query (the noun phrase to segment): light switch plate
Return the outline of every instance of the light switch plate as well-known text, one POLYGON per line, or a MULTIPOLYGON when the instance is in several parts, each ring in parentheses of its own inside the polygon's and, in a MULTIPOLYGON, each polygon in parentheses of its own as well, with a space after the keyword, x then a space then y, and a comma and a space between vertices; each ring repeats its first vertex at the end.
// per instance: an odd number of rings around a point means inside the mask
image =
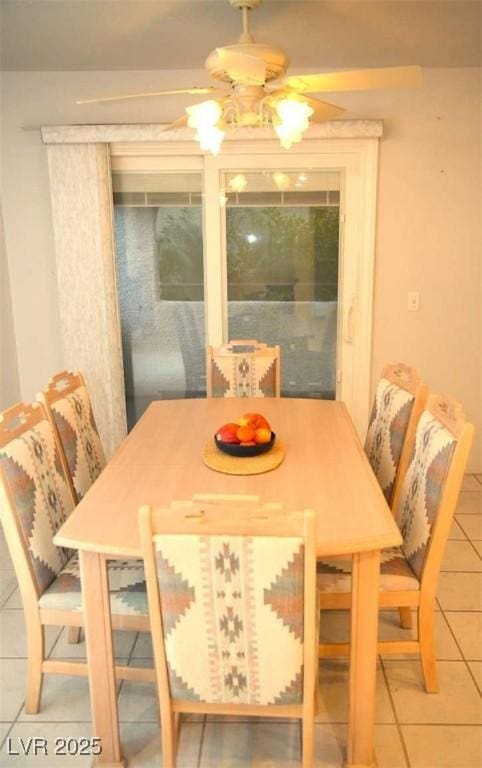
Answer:
POLYGON ((407 299, 407 307, 408 311, 419 311, 420 307, 420 291, 412 291, 408 292, 407 299))

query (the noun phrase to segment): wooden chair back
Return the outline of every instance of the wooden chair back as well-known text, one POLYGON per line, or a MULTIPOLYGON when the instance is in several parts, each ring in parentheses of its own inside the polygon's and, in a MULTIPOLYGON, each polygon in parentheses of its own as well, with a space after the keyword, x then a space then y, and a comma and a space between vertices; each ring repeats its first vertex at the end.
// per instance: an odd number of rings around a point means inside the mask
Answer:
POLYGON ((106 464, 105 457, 96 424, 85 380, 81 374, 64 370, 52 377, 46 387, 38 394, 37 399, 45 404, 52 426, 58 433, 68 471, 77 501, 81 500, 106 464))
POLYGON ((410 444, 427 396, 427 388, 416 371, 403 363, 385 365, 378 383, 371 414, 365 444, 365 451, 388 503, 392 502, 399 478, 404 475, 409 459, 410 444))
POLYGON ((20 403, 0 413, 0 514, 7 542, 24 600, 38 599, 54 579, 71 555, 70 551, 53 545, 53 537, 74 508, 75 500, 61 460, 61 451, 57 436, 42 405, 20 403))
POLYGON ((404 539, 404 554, 421 583, 421 590, 435 593, 436 582, 456 505, 473 438, 474 428, 467 420, 460 403, 446 395, 430 394, 409 445, 410 461, 394 497, 393 510, 404 539))
POLYGON ((250 339, 237 339, 215 348, 208 346, 206 367, 207 375, 207 397, 280 397, 280 350, 279 345, 270 347, 263 343, 250 339))
MULTIPOLYGON (((169 509, 140 508, 139 517, 163 735, 163 759, 166 765, 174 765, 172 728, 174 715, 181 712, 201 712, 301 717, 313 721, 317 651, 315 513, 275 515, 273 505, 267 505, 267 511, 250 498, 243 514, 222 514, 221 498, 199 497, 189 506, 189 502, 175 502, 176 515, 169 509), (197 508, 204 501, 204 509, 197 508)), ((236 510, 236 500, 231 495, 225 502, 236 510)))

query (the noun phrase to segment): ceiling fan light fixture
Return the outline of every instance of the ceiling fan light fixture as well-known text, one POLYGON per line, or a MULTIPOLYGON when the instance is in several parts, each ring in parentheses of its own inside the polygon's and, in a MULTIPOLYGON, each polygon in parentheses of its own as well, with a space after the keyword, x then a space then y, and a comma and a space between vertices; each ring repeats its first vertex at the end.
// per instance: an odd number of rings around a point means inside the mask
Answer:
POLYGON ((188 126, 198 129, 201 128, 208 128, 217 124, 222 115, 222 108, 218 101, 212 100, 207 100, 197 104, 185 108, 188 115, 188 126))
POLYGON ((198 129, 196 136, 196 139, 199 141, 200 147, 203 151, 208 151, 215 156, 219 153, 222 142, 224 138, 225 132, 216 126, 212 126, 204 129, 198 129))
POLYGON ((273 121, 274 129, 280 141, 281 146, 286 149, 290 149, 293 144, 301 141, 303 134, 309 127, 309 118, 314 112, 313 108, 304 102, 297 99, 286 98, 276 102, 274 107, 277 118, 273 121))
POLYGON ((202 150, 211 152, 213 154, 218 154, 225 134, 221 118, 222 118, 223 112, 221 105, 216 100, 208 100, 198 104, 187 107, 186 111, 188 115, 188 126, 196 129, 196 133, 195 137, 198 141, 202 150))

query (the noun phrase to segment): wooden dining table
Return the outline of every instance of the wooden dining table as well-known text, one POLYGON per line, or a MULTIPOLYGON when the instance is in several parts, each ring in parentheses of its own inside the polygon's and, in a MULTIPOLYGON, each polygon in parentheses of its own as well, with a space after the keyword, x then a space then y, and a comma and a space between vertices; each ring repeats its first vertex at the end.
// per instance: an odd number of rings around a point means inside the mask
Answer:
POLYGON ((376 765, 373 745, 380 549, 401 544, 401 537, 343 402, 288 398, 160 400, 151 404, 55 537, 55 544, 80 550, 85 632, 94 736, 101 738, 102 752, 95 763, 106 768, 125 766, 119 732, 112 634, 106 563, 108 558, 141 557, 137 511, 144 504, 167 508, 173 500, 190 499, 194 493, 258 494, 263 501, 281 502, 286 511, 316 510, 316 544, 318 557, 341 554, 353 556, 348 722, 346 766, 350 768, 371 768, 376 765), (270 472, 246 475, 231 475, 208 468, 203 461, 203 448, 223 423, 236 420, 247 412, 260 412, 268 419, 286 453, 281 464, 270 472))

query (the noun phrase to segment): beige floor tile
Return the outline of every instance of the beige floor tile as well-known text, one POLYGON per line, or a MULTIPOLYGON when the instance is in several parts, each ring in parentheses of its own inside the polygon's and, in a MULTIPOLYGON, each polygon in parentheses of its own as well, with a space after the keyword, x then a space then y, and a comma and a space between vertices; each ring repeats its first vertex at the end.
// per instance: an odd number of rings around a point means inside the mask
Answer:
POLYGON ((1 751, 1 747, 11 728, 12 724, 10 723, 1 723, 0 721, 0 757, 2 753, 1 751))
POLYGON ((159 712, 157 700, 156 689, 154 684, 123 681, 122 687, 119 698, 119 720, 122 722, 136 722, 140 723, 144 722, 159 723, 159 712))
MULTIPOLYGON (((23 722, 33 723, 38 721, 46 722, 46 721, 63 723, 68 722, 91 723, 91 715, 88 678, 63 675, 46 675, 43 683, 40 712, 32 716, 22 711, 18 719, 23 722)), ((126 664, 128 660, 122 659, 120 663, 126 664)))
POLYGON ((17 587, 17 581, 14 572, 10 570, 2 570, 0 573, 0 608, 6 607, 6 604, 17 587))
MULTIPOLYGON (((26 658, 27 653, 25 627, 23 612, 15 610, 4 610, 0 611, 0 657, 5 658, 26 658)), ((46 627, 45 632, 45 641, 46 653, 49 653, 59 634, 61 628, 55 627, 46 627)))
POLYGON ((25 695, 25 685, 26 663, 24 659, 0 659, 0 721, 13 721, 17 715, 23 703, 25 695))
MULTIPOLYGON (((326 659, 320 662, 320 710, 316 717, 317 722, 347 723, 348 706, 348 661, 344 660, 326 659)), ((383 674, 380 665, 378 665, 376 686, 375 723, 394 723, 394 716, 383 674)))
POLYGON ((482 540, 482 515, 466 514, 456 514, 456 520, 466 534, 469 539, 474 540, 482 540))
POLYGON ((1 607, 2 609, 15 610, 23 610, 23 607, 21 599, 20 593, 18 585, 10 594, 6 600, 1 607))
POLYGON ((9 740, 4 745, 0 754, 2 768, 24 768, 28 766, 38 765, 47 768, 54 768, 62 766, 82 766, 89 768, 92 762, 92 755, 86 754, 70 755, 66 753, 68 748, 73 752, 78 751, 80 746, 85 751, 90 751, 91 726, 89 722, 83 723, 70 722, 58 723, 48 723, 35 721, 27 723, 15 723, 9 736, 9 740), (37 741, 37 749, 35 754, 33 743, 27 755, 24 754, 23 744, 27 744, 29 738, 46 740, 46 745, 37 741), (68 745, 63 740, 69 740, 68 745))
POLYGON ((480 490, 480 486, 477 479, 476 475, 465 475, 463 479, 462 486, 462 491, 469 491, 476 490, 474 491, 480 490))
POLYGON ((4 533, 0 522, 0 569, 13 569, 13 565, 11 560, 10 555, 5 539, 4 533))
POLYGON ((464 661, 441 661, 437 663, 440 691, 436 694, 427 694, 424 689, 421 668, 418 661, 384 661, 388 681, 399 723, 433 724, 442 723, 457 724, 482 723, 482 708, 479 693, 464 661))
POLYGON ((476 573, 441 573, 439 577, 439 583, 437 596, 443 610, 482 610, 482 574, 476 573))
MULTIPOLYGON (((440 611, 435 611, 435 636, 436 658, 440 660, 458 660, 462 658, 461 654, 451 632, 443 615, 440 611)), ((417 625, 416 612, 413 610, 413 628, 410 630, 406 630, 400 627, 397 614, 393 613, 385 612, 385 622, 379 626, 383 627, 383 631, 378 630, 380 639, 389 640, 396 640, 417 639, 417 625)), ((412 659, 417 658, 412 654, 382 654, 382 658, 393 659, 412 659)))
MULTIPOLYGON (((347 733, 346 726, 326 724, 316 724, 315 732, 314 768, 342 768, 346 754, 346 743, 347 733)), ((397 725, 375 725, 374 737, 375 751, 378 768, 406 768, 407 765, 397 725)))
MULTIPOLYGON (((63 659, 68 658, 85 659, 86 655, 86 648, 84 631, 82 630, 80 643, 74 644, 67 643, 67 631, 65 628, 61 634, 49 658, 56 658, 63 659)), ((114 631, 114 646, 116 658, 128 658, 130 654, 137 636, 137 632, 118 631, 114 631)))
POLYGON ((327 724, 315 724, 314 733, 313 768, 342 768, 346 754, 346 726, 327 724))
POLYGON ((452 522, 451 528, 449 533, 448 540, 466 540, 466 536, 465 534, 455 519, 452 522))
MULTIPOLYGON (((159 723, 159 713, 155 684, 123 681, 118 702, 119 718, 120 722, 136 722, 159 723)), ((130 660, 130 666, 151 667, 153 663, 152 659, 138 658, 130 660)), ((182 714, 183 721, 198 722, 203 721, 203 715, 191 714, 182 714)))
MULTIPOLYGON (((161 747, 160 728, 158 723, 122 723, 121 728, 121 738, 123 753, 128 762, 129 768, 161 768, 161 758, 162 752, 161 747)), ((182 723, 176 763, 177 768, 196 768, 198 761, 201 746, 202 728, 202 723, 182 723)))
POLYGON ((482 661, 469 661, 468 664, 478 686, 479 690, 482 695, 482 661))
POLYGON ((482 560, 474 549, 469 541, 448 541, 447 543, 441 568, 442 571, 456 572, 457 571, 466 571, 482 572, 482 560))
POLYGON ((476 478, 478 482, 482 485, 482 474, 479 474, 475 475, 476 478))
POLYGON ((393 725, 376 725, 374 734, 375 746, 375 751, 378 768, 406 768, 407 764, 399 732, 397 726, 393 725))
POLYGON ((206 723, 200 768, 219 768, 224 765, 233 768, 250 768, 256 766, 268 768, 300 768, 300 729, 298 724, 265 722, 261 719, 256 723, 206 723))
POLYGON ((456 509, 456 514, 482 514, 482 486, 480 486, 479 492, 461 492, 458 501, 456 509))
POLYGON ((479 768, 482 764, 482 734, 480 726, 460 725, 407 725, 402 727, 402 732, 412 768, 479 768))
POLYGON ((468 660, 482 660, 482 612, 446 612, 445 615, 465 657, 468 660))
POLYGON ((132 659, 152 659, 153 655, 151 637, 149 633, 139 633, 132 655, 132 659))

